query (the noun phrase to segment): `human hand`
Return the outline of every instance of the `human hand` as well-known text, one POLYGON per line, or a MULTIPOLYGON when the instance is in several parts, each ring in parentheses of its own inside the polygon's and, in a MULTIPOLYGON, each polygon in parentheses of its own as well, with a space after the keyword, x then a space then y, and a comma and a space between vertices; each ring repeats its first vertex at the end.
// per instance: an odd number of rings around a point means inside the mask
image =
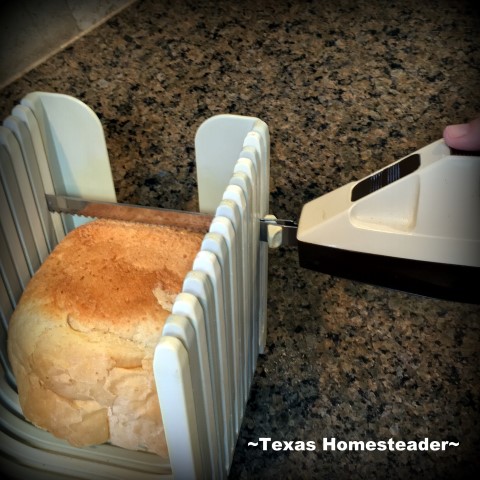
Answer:
POLYGON ((452 125, 447 126, 444 130, 443 135, 445 142, 449 147, 460 150, 471 151, 480 150, 480 117, 468 123, 452 125))

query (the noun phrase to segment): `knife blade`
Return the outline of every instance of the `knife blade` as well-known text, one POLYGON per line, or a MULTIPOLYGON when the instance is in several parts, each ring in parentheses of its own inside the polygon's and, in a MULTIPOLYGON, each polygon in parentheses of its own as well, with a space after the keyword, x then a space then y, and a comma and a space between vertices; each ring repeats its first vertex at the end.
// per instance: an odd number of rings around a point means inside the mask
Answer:
MULTIPOLYGON (((208 214, 130 204, 87 200, 69 196, 46 194, 46 200, 49 211, 59 213, 63 213, 88 217, 152 224, 203 232, 207 233, 214 216, 208 214)), ((259 240, 263 242, 267 242, 272 249, 281 246, 297 246, 296 238, 297 224, 290 220, 280 220, 270 215, 260 220, 259 240)))
POLYGON ((52 212, 73 214, 88 217, 109 219, 159 225, 198 231, 207 232, 214 216, 202 213, 143 206, 123 203, 118 203, 102 201, 91 201, 69 196, 45 194, 48 208, 52 212))

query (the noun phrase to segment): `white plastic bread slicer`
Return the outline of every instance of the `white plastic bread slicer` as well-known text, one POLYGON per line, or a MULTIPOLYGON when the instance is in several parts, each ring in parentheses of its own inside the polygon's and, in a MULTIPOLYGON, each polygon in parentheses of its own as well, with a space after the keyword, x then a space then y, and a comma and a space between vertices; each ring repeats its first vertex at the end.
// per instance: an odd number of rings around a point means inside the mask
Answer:
POLYGON ((160 477, 181 479, 222 479, 228 475, 258 356, 265 343, 268 244, 259 241, 260 219, 268 213, 269 171, 269 133, 265 123, 253 117, 226 116, 214 117, 201 125, 196 135, 198 171, 215 197, 203 196, 199 205, 213 214, 213 219, 190 272, 186 277, 156 348, 153 367, 170 458, 103 445, 89 448, 75 448, 28 423, 23 417, 6 351, 9 319, 27 283, 49 253, 68 231, 85 222, 85 218, 49 212, 45 194, 66 195, 95 200, 116 201, 104 135, 99 119, 85 104, 69 96, 50 93, 30 93, 16 106, 0 128, 0 199, 1 211, 0 234, 0 301, 2 325, 0 329, 0 458, 3 474, 11 478, 156 479, 160 477))
POLYGON ((296 243, 301 266, 337 275, 427 295, 468 302, 479 302, 478 288, 480 277, 480 158, 451 150, 440 140, 361 180, 347 185, 305 205, 298 224, 269 217, 269 132, 266 124, 257 118, 222 114, 201 124, 195 139, 200 211, 212 214, 212 223, 174 305, 155 351, 154 372, 170 458, 103 445, 89 448, 75 448, 30 424, 23 418, 6 352, 9 319, 29 279, 64 235, 87 219, 49 212, 45 194, 117 202, 101 122, 84 103, 65 95, 38 92, 27 95, 0 127, 0 301, 2 326, 0 330, 0 453, 4 473, 14 478, 154 479, 160 477, 182 479, 220 479, 228 476, 258 356, 265 346, 268 246, 296 243))

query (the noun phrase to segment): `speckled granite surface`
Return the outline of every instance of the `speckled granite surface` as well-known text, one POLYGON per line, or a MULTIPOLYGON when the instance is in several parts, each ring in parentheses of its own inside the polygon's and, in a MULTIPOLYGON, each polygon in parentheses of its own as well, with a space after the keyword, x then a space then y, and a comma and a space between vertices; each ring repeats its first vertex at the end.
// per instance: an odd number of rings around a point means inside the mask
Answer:
MULTIPOLYGON (((434 2, 304 1, 248 1, 240 2, 139 2, 0 92, 2 119, 27 92, 38 90, 67 93, 82 99, 97 112, 105 128, 118 197, 122 201, 181 208, 197 208, 193 140, 196 129, 204 119, 218 113, 235 113, 256 116, 269 123, 272 140, 271 177, 271 212, 282 218, 297 218, 304 202, 369 173, 439 138, 445 124, 472 119, 480 110, 480 17, 472 2, 439 0, 434 2)), ((480 427, 480 311, 478 307, 425 298, 356 283, 298 268, 295 250, 284 248, 270 253, 269 282, 269 327, 266 353, 260 359, 230 475, 232 479, 279 478, 371 479, 376 478, 460 478, 479 469, 480 427), (322 451, 322 438, 342 440, 453 440, 461 444, 444 452, 360 452, 322 451), (278 440, 316 440, 315 452, 276 452, 246 446, 262 436, 278 440)))

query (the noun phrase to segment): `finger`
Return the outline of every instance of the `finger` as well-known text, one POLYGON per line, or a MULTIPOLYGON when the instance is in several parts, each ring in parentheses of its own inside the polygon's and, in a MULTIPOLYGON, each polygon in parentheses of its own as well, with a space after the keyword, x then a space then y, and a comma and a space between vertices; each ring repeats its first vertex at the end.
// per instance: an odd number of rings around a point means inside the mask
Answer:
POLYGON ((443 135, 446 144, 449 146, 456 149, 469 151, 480 150, 480 117, 468 123, 447 126, 444 130, 443 135))

